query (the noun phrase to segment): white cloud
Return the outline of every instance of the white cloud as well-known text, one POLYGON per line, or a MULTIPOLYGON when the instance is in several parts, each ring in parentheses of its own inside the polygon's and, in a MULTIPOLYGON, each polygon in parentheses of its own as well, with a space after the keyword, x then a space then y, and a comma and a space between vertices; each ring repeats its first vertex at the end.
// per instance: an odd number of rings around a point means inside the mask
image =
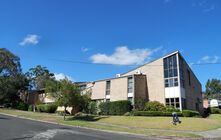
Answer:
POLYGON ((54 73, 55 80, 59 80, 58 81, 62 80, 66 78, 71 81, 73 81, 73 78, 62 73, 54 73))
POLYGON ((23 41, 18 44, 22 46, 29 45, 35 45, 39 43, 40 36, 33 34, 29 35, 27 35, 23 40, 23 41))
POLYGON ((216 56, 205 56, 201 58, 198 62, 198 64, 207 63, 217 63, 219 61, 220 57, 216 56))
POLYGON ((83 47, 81 49, 82 52, 88 52, 89 50, 89 48, 83 47))
POLYGON ((162 46, 154 49, 146 49, 148 48, 142 49, 135 49, 131 50, 126 47, 128 46, 121 46, 116 48, 114 53, 110 55, 104 54, 99 53, 92 56, 90 58, 94 64, 95 63, 109 64, 118 65, 132 65, 136 64, 137 65, 145 63, 146 61, 150 61, 151 58, 153 54, 159 51, 163 48, 162 46))

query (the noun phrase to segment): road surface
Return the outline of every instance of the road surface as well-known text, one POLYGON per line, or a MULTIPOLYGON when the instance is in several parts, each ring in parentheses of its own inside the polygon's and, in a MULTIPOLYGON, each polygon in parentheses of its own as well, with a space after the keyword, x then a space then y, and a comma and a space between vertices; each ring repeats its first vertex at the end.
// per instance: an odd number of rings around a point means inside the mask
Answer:
POLYGON ((146 140, 144 139, 150 140, 154 140, 161 139, 156 137, 138 136, 139 135, 122 134, 116 133, 106 132, 94 130, 82 128, 72 127, 60 125, 41 122, 24 119, 8 116, 4 115, 0 115, 0 140, 52 140, 50 139, 57 140, 146 140))

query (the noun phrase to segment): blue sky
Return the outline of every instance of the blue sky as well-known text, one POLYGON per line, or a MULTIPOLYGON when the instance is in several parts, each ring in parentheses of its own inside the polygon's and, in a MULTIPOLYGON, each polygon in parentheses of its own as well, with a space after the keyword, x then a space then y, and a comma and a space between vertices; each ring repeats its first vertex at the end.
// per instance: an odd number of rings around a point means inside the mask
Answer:
MULTIPOLYGON (((215 63, 220 62, 221 40, 221 17, 221 0, 121 0, 34 0, 0 0, 0 47, 8 49, 20 57, 23 70, 25 72, 30 68, 39 64, 46 67, 51 71, 61 76, 66 75, 70 77, 75 81, 91 81, 115 76, 118 73, 123 73, 135 67, 130 65, 138 65, 157 58, 175 50, 179 50, 189 64, 215 63), (91 64, 73 63, 73 61, 93 63, 105 63, 114 65, 105 65, 91 64), (72 62, 59 61, 61 60, 67 60, 72 62)), ((211 64, 209 65, 192 65, 192 68, 204 87, 205 83, 208 78, 221 78, 220 64, 211 64)))

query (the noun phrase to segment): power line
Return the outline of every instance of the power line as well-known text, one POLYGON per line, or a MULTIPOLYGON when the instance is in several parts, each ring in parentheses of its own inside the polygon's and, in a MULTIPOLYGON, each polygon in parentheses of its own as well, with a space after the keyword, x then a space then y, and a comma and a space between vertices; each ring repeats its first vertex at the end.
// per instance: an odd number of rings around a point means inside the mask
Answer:
MULTIPOLYGON (((76 64, 80 64, 95 65, 106 65, 106 66, 110 65, 114 66, 112 65, 119 66, 134 66, 138 67, 143 66, 149 63, 142 64, 132 64, 134 65, 130 64, 123 65, 121 64, 114 64, 100 63, 96 63, 84 61, 80 61, 70 60, 64 59, 50 58, 46 58, 47 60, 60 62, 71 63, 76 64)), ((206 62, 208 63, 193 63, 188 65, 191 66, 201 66, 205 65, 203 66, 208 65, 220 65, 221 63, 221 62, 214 62, 216 63, 212 62, 210 63, 206 62)), ((146 66, 152 67, 150 66, 164 66, 162 65, 152 65, 150 64, 146 66)), ((150 63, 152 62, 148 62, 150 63)))

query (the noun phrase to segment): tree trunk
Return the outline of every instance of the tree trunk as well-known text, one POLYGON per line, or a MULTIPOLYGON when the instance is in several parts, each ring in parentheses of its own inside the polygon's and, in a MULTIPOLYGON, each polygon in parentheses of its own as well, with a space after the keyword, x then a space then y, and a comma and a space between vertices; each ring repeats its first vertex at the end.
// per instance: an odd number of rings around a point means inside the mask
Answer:
POLYGON ((68 107, 64 107, 64 119, 65 121, 66 113, 66 108, 68 107))

